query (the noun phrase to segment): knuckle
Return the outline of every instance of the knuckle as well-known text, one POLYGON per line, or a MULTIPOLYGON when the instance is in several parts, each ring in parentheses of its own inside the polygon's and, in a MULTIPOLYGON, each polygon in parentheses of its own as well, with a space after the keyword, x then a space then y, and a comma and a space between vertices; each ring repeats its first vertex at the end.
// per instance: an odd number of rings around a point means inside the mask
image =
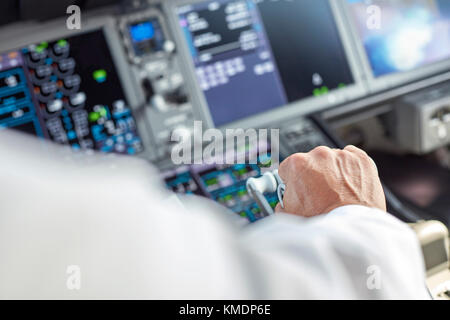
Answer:
POLYGON ((345 147, 344 150, 347 151, 357 154, 365 156, 369 156, 368 155, 364 150, 357 147, 353 145, 349 145, 345 147))
POLYGON ((305 154, 298 153, 290 156, 284 161, 280 164, 279 170, 279 174, 282 179, 287 179, 287 178, 292 170, 296 170, 301 167, 305 164, 306 160, 305 154))
POLYGON ((305 154, 301 153, 297 153, 292 156, 292 160, 296 163, 300 163, 300 164, 305 162, 307 159, 305 154))
POLYGON ((316 156, 324 158, 328 157, 331 154, 332 150, 328 147, 324 146, 321 146, 317 147, 313 150, 310 152, 316 156))

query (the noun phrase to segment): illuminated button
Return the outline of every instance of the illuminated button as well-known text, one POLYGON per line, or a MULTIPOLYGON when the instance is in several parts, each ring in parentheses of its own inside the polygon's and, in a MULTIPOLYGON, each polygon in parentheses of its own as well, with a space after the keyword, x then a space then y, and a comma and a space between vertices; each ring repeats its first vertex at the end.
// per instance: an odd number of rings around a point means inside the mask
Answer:
POLYGON ((122 100, 118 100, 114 102, 113 101, 113 105, 114 111, 121 111, 125 110, 126 106, 125 102, 122 100))
POLYGON ((67 59, 61 60, 58 65, 60 70, 64 72, 69 70, 74 69, 76 64, 74 59, 73 58, 69 58, 67 59))
POLYGON ((130 130, 134 130, 136 129, 136 125, 134 119, 132 117, 128 117, 130 118, 127 118, 126 123, 127 121, 127 125, 130 130))
POLYGON ((115 147, 115 151, 119 153, 121 153, 125 151, 126 150, 126 146, 122 144, 116 144, 115 147))
POLYGON ((81 141, 80 140, 80 144, 83 149, 92 149, 94 148, 94 144, 92 140, 90 139, 86 139, 81 141))
POLYGON ((114 146, 114 143, 113 139, 110 138, 105 141, 105 146, 106 144, 109 148, 110 147, 114 146))
POLYGON ((52 113, 56 112, 62 109, 63 105, 63 104, 62 100, 58 99, 52 101, 47 104, 47 110, 52 113))
POLYGON ((37 77, 42 78, 44 78, 50 76, 52 74, 52 70, 51 66, 47 65, 43 65, 36 68, 36 73, 37 77))
POLYGON ((22 117, 24 114, 25 113, 23 109, 18 109, 20 110, 17 110, 12 113, 12 117, 15 119, 22 117))
POLYGON ((45 51, 38 52, 34 51, 30 53, 30 58, 32 61, 33 62, 38 62, 46 58, 47 56, 47 52, 45 51))
POLYGON ((49 83, 44 83, 41 87, 41 91, 44 95, 48 95, 57 91, 57 84, 53 82, 47 82, 49 83))
POLYGON ((94 71, 92 75, 95 81, 99 83, 103 83, 106 82, 107 78, 107 71, 104 69, 99 69, 95 71, 94 71))
POLYGON ((254 69, 254 73, 259 76, 263 74, 264 74, 264 67, 260 64, 256 65, 255 65, 254 69))
POLYGON ((73 140, 76 139, 77 135, 76 137, 76 132, 74 131, 69 131, 68 133, 67 131, 67 136, 69 140, 73 140))
POLYGON ((60 56, 67 54, 69 51, 70 47, 67 41, 65 40, 59 40, 53 47, 53 53, 54 51, 55 55, 60 56))
POLYGON ((116 142, 119 144, 123 144, 125 141, 124 137, 121 135, 119 136, 117 136, 116 142))
POLYGON ((168 53, 172 53, 174 52, 176 47, 175 48, 175 43, 169 40, 167 41, 165 41, 164 46, 164 51, 168 53))
POLYGON ((80 92, 76 94, 75 94, 70 97, 70 101, 71 105, 76 106, 83 104, 86 100, 86 94, 84 92, 80 92))
POLYGON ((18 84, 17 78, 15 76, 11 75, 12 76, 8 76, 5 80, 6 85, 11 88, 14 87, 16 87, 18 84))
POLYGON ((66 88, 72 88, 80 85, 81 81, 81 79, 79 75, 75 75, 67 77, 64 80, 64 84, 66 88))

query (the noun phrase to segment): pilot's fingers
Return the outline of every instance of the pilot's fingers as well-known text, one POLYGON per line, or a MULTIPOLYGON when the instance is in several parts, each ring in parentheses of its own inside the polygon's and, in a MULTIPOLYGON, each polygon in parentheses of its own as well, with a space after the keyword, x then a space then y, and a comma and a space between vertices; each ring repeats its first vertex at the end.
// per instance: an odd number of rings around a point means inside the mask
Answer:
POLYGON ((363 156, 368 156, 366 152, 363 150, 353 145, 348 145, 342 150, 350 152, 363 156))
POLYGON ((278 203, 276 207, 275 208, 275 212, 279 213, 283 213, 285 212, 283 208, 281 207, 281 203, 278 203))
POLYGON ((378 169, 376 164, 374 160, 363 150, 352 145, 348 145, 342 150, 350 152, 357 155, 362 159, 366 159, 369 160, 370 164, 374 166, 375 169, 378 173, 378 169))
POLYGON ((285 160, 281 163, 279 168, 278 173, 281 179, 287 184, 290 179, 291 178, 295 178, 293 177, 297 176, 308 160, 307 159, 307 154, 303 153, 298 153, 292 155, 285 160))

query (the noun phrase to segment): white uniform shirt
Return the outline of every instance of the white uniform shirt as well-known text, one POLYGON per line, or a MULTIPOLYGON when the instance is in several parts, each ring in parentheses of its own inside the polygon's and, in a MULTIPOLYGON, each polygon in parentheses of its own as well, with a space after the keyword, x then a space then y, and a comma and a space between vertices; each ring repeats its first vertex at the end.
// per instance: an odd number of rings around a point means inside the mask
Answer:
POLYGON ((385 212, 358 206, 342 207, 320 217, 305 219, 291 215, 279 214, 243 228, 240 220, 211 202, 193 197, 182 206, 164 189, 156 171, 143 161, 126 157, 72 154, 67 148, 58 148, 3 131, 0 138, 0 298, 51 299, 247 299, 343 299, 394 298, 429 299, 425 285, 424 266, 417 238, 410 228, 385 212))

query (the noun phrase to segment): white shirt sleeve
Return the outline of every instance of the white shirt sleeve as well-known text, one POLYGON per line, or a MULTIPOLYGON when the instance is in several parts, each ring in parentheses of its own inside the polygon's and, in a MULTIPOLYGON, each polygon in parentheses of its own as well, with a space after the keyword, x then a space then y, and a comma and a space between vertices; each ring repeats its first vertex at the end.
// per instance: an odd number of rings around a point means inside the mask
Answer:
POLYGON ((282 299, 319 298, 353 299, 358 298, 428 298, 425 286, 424 269, 419 246, 414 233, 404 224, 386 213, 358 206, 343 207, 320 217, 305 219, 289 215, 277 215, 245 227, 236 222, 236 215, 223 209, 210 201, 194 198, 183 206, 164 190, 156 172, 143 161, 122 157, 73 155, 70 151, 3 133, 0 137, 0 148, 5 151, 0 160, 0 299, 47 299, 229 299, 264 298, 282 299))
POLYGON ((303 219, 287 215, 279 215, 254 225, 244 237, 245 243, 250 244, 248 256, 252 256, 262 279, 260 283, 267 298, 348 299, 430 299, 426 288, 424 266, 420 247, 417 237, 409 227, 392 216, 382 211, 361 206, 344 206, 322 216, 307 219, 303 219))

